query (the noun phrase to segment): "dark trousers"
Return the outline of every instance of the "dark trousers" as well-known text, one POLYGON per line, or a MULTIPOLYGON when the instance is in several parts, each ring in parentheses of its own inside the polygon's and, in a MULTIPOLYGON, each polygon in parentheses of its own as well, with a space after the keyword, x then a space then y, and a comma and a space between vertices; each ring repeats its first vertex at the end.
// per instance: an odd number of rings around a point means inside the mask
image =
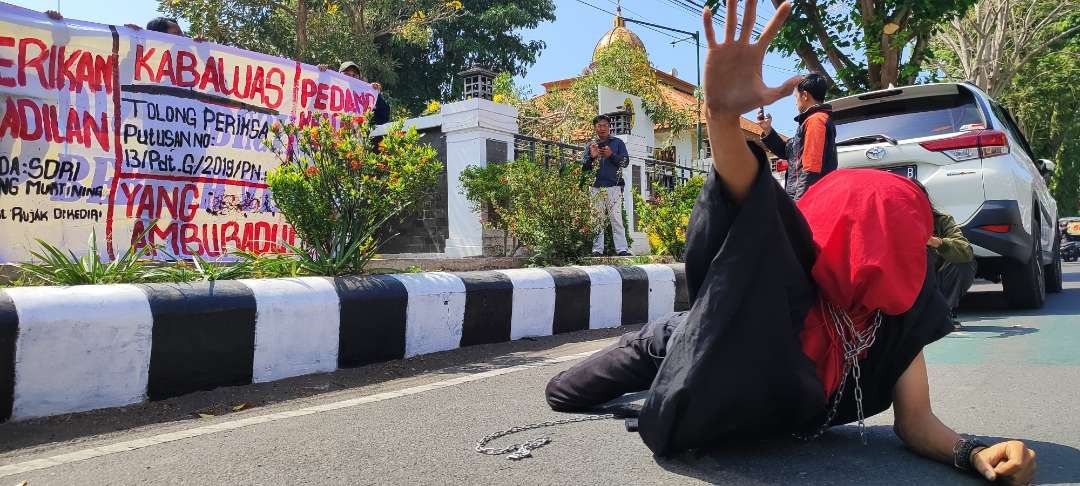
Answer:
POLYGON ((679 313, 662 320, 651 322, 638 331, 623 335, 618 341, 551 379, 546 388, 546 398, 551 408, 556 411, 569 412, 585 411, 620 397, 625 394, 642 391, 649 388, 658 371, 659 366, 666 353, 666 345, 674 329, 683 322, 686 313, 679 313))
POLYGON ((958 306, 960 301, 971 287, 974 281, 977 269, 977 265, 975 261, 963 263, 950 263, 946 262, 939 268, 937 273, 940 290, 951 310, 955 310, 958 306))

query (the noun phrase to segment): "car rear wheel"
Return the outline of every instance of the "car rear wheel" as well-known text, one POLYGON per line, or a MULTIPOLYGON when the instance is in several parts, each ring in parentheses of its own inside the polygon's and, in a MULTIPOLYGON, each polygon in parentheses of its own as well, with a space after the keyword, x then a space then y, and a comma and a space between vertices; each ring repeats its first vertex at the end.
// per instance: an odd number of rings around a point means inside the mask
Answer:
POLYGON ((1008 262, 1003 277, 1004 293, 1010 305, 1015 308, 1030 309, 1039 309, 1045 304, 1046 286, 1043 266, 1040 258, 1041 230, 1038 220, 1033 220, 1033 241, 1032 254, 1027 262, 1008 262))
POLYGON ((1053 243, 1053 260, 1051 264, 1045 267, 1044 271, 1046 284, 1046 292, 1051 293, 1059 293, 1063 291, 1062 259, 1060 250, 1061 234, 1057 231, 1053 243))

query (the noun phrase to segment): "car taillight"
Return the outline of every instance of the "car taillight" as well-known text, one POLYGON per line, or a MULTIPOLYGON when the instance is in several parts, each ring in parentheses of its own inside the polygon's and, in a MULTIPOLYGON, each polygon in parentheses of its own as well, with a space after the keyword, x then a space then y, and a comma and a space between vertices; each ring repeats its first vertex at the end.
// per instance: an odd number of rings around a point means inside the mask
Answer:
POLYGON ((942 152, 953 160, 958 162, 975 159, 980 157, 985 158, 1008 154, 1009 148, 1006 133, 995 130, 977 130, 952 137, 919 143, 924 148, 931 151, 942 152))
POLYGON ((979 228, 989 232, 998 233, 1007 233, 1011 230, 1011 225, 1005 224, 1000 224, 996 225, 984 225, 979 227, 979 228))
POLYGON ((774 171, 777 172, 785 172, 789 169, 789 164, 787 160, 783 159, 776 160, 774 171))

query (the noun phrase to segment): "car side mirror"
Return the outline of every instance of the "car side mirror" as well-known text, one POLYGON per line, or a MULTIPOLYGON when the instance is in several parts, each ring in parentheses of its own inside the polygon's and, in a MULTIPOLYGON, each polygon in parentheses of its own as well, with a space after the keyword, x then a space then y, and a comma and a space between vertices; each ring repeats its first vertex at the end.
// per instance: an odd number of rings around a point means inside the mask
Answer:
POLYGON ((1038 159, 1038 168, 1040 172, 1045 178, 1049 178, 1055 171, 1056 165, 1054 162, 1047 159, 1038 159))

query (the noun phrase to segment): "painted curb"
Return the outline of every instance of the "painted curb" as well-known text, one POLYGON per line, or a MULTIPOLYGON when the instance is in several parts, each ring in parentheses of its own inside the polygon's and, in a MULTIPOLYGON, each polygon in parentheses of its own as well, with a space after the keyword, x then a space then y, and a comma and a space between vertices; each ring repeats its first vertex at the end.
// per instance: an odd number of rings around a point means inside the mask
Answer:
POLYGON ((677 265, 597 266, 446 273, 442 272, 366 277, 269 279, 171 284, 15 288, 0 290, 0 422, 128 405, 226 386, 245 385, 411 357, 467 346, 647 322, 687 307, 683 265, 677 265))

